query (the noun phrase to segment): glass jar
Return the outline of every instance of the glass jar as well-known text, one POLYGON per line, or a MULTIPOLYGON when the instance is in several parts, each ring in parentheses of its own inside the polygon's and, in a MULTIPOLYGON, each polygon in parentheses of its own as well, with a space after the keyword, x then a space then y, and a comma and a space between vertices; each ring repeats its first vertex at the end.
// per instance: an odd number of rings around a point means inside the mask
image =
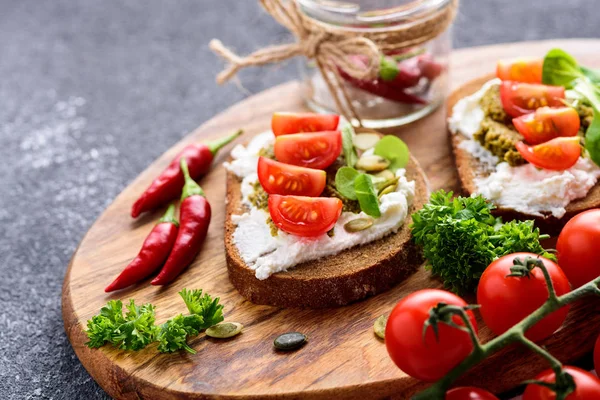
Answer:
MULTIPOLYGON (((451 47, 451 27, 433 38, 415 46, 386 53, 383 62, 388 66, 397 66, 397 73, 382 70, 376 80, 358 80, 340 70, 338 74, 354 109, 365 127, 374 129, 398 126, 412 122, 425 116, 434 110, 443 102, 448 90, 448 64, 451 47)), ((321 23, 361 34, 372 32, 384 32, 416 24, 451 5, 451 0, 355 0, 348 2, 325 0, 297 0, 302 12, 321 23)), ((312 60, 300 59, 300 71, 304 98, 308 106, 315 111, 325 113, 338 112, 335 102, 319 70, 312 60)), ((357 63, 363 62, 360 55, 347 55, 357 63)))

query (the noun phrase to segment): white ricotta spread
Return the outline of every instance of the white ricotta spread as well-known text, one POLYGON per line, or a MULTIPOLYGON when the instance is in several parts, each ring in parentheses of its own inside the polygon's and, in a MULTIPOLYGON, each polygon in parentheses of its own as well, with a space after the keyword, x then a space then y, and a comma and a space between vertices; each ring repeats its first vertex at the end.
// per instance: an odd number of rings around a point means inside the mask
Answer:
POLYGON ((226 168, 242 179, 241 190, 244 204, 248 207, 249 211, 241 215, 233 215, 232 220, 237 226, 233 236, 233 240, 244 262, 255 271, 256 278, 264 280, 274 273, 286 270, 304 262, 334 255, 349 248, 371 242, 398 231, 406 219, 409 207, 413 199, 415 190, 415 182, 406 180, 404 168, 396 171, 396 176, 400 178, 396 191, 382 196, 380 203, 381 217, 375 219, 371 227, 360 232, 348 233, 343 226, 349 221, 360 217, 367 218, 367 214, 346 212, 342 213, 334 228, 333 236, 323 235, 316 238, 304 238, 289 234, 279 230, 277 236, 272 236, 271 227, 267 222, 269 213, 252 205, 248 198, 254 191, 253 186, 258 180, 256 169, 259 151, 273 142, 274 138, 272 132, 266 132, 255 137, 246 147, 239 145, 235 147, 231 153, 233 160, 225 164, 226 168))
POLYGON ((475 184, 477 188, 476 193, 482 195, 499 206, 512 209, 529 215, 540 216, 548 214, 561 218, 566 212, 565 207, 573 200, 585 197, 591 188, 594 187, 600 177, 600 169, 591 160, 581 157, 575 165, 566 171, 555 171, 539 169, 531 164, 512 167, 506 162, 502 162, 473 138, 484 118, 484 113, 479 104, 480 100, 490 86, 501 82, 497 79, 493 79, 484 84, 479 91, 458 101, 453 108, 452 116, 448 120, 449 128, 452 133, 464 135, 467 139, 462 142, 459 147, 469 152, 483 163, 492 172, 489 176, 476 179, 475 184))
POLYGON ((600 175, 600 169, 591 160, 581 157, 574 166, 564 171, 554 171, 539 169, 531 164, 527 164, 516 167, 511 167, 505 162, 498 164, 496 171, 485 178, 475 180, 479 192, 485 197, 498 205, 531 215, 541 216, 547 212, 560 219, 566 212, 565 208, 572 200, 585 197, 590 189, 595 185, 600 175))

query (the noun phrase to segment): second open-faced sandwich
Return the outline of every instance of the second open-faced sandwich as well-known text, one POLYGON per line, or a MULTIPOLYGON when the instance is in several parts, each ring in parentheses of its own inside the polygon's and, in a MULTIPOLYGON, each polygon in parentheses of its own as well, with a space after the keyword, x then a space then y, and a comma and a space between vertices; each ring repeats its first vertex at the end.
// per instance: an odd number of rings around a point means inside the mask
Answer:
POLYGON ((272 130, 258 135, 245 145, 234 148, 228 163, 228 184, 225 245, 230 278, 235 287, 247 298, 256 303, 292 307, 329 307, 347 304, 390 288, 415 270, 422 262, 421 254, 410 240, 409 222, 411 213, 421 208, 429 197, 424 174, 402 141, 394 136, 384 136, 374 132, 355 132, 348 123, 339 124, 339 116, 326 115, 277 113, 273 116, 272 130))
POLYGON ((600 107, 600 100, 597 93, 600 76, 595 71, 579 66, 575 60, 562 50, 554 49, 543 59, 527 58, 498 61, 497 75, 474 80, 456 91, 449 99, 448 122, 454 154, 462 187, 467 194, 481 194, 498 206, 496 212, 506 218, 535 219, 538 226, 548 233, 556 232, 575 214, 600 205, 600 187, 597 183, 600 171, 596 163, 600 162, 600 116, 596 119, 595 107, 600 107))

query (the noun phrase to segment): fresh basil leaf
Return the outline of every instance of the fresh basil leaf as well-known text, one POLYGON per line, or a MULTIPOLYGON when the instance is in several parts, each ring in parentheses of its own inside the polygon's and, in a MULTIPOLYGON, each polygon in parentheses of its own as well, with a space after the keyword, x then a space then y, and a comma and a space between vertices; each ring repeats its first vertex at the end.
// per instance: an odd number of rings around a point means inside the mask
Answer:
POLYGON ((342 146, 345 160, 348 167, 354 167, 355 163, 357 162, 358 158, 353 142, 354 130, 352 125, 348 124, 342 128, 342 146))
POLYGON ((600 111, 594 107, 594 117, 591 123, 586 132, 585 139, 585 147, 589 154, 591 159, 596 165, 600 166, 600 111))
POLYGON ((385 158, 391 162, 389 168, 393 171, 405 167, 410 159, 410 154, 407 145, 400 139, 392 135, 386 135, 377 143, 374 149, 374 154, 378 155, 385 158))
POLYGON ((368 215, 374 217, 380 217, 381 213, 379 207, 378 199, 371 178, 365 174, 361 174, 354 180, 354 189, 362 211, 368 215))
POLYGON ((398 66, 396 61, 392 58, 381 55, 380 62, 379 75, 383 81, 393 81, 397 76, 399 72, 398 66))
POLYGON ((584 76, 575 58, 566 52, 560 49, 551 49, 546 55, 543 62, 542 81, 545 84, 563 86, 568 89, 573 87, 573 81, 578 78, 584 76))
POLYGON ((354 187, 356 178, 360 175, 354 168, 348 167, 341 167, 337 172, 335 177, 335 181, 336 189, 341 195, 351 200, 357 200, 357 198, 354 187))

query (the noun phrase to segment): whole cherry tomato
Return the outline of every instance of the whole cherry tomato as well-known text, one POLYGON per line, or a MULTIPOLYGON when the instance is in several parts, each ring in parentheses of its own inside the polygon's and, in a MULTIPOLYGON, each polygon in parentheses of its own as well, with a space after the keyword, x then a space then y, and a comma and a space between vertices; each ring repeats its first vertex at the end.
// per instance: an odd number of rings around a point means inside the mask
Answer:
POLYGON ((600 248, 600 209, 592 209, 579 214, 574 217, 565 225, 560 234, 557 242, 558 262, 573 287, 576 288, 600 276, 600 259, 598 251, 600 248))
MULTIPOLYGON (((389 355, 397 366, 408 375, 424 381, 434 381, 439 379, 468 356, 473 348, 473 344, 468 333, 441 322, 438 323, 438 340, 433 329, 430 325, 423 336, 424 324, 430 317, 430 311, 440 303, 463 307, 467 305, 463 299, 449 292, 435 289, 426 289, 412 293, 401 300, 392 311, 387 322, 385 334, 385 342, 389 355)), ((472 311, 466 312, 475 330, 476 322, 472 311)), ((462 319, 455 315, 451 318, 456 324, 465 326, 462 319)))
MULTIPOLYGON (((500 335, 537 309, 548 299, 548 289, 541 269, 536 267, 531 270, 528 277, 509 276, 513 262, 517 258, 523 261, 528 257, 538 258, 538 255, 531 253, 515 253, 501 257, 490 264, 481 277, 477 291, 477 301, 480 306, 480 312, 485 323, 496 335, 500 335)), ((563 324, 568 312, 567 305, 544 318, 526 332, 526 336, 533 341, 539 341, 549 336, 563 324)), ((565 275, 556 263, 544 258, 540 258, 547 269, 554 286, 557 295, 562 295, 570 291, 569 283, 565 275)))
MULTIPOLYGON (((600 379, 589 372, 573 366, 565 366, 564 370, 572 376, 575 382, 576 387, 575 391, 569 394, 565 400, 596 400, 600 399, 600 379)), ((556 399, 556 393, 550 389, 536 384, 528 384, 523 395, 523 400, 552 400, 556 399)), ((552 369, 548 369, 536 376, 535 380, 551 383, 555 382, 555 374, 552 369)))
POLYGON ((483 389, 478 388, 474 387, 458 387, 448 391, 445 396, 445 400, 498 400, 498 398, 491 393, 483 389))

